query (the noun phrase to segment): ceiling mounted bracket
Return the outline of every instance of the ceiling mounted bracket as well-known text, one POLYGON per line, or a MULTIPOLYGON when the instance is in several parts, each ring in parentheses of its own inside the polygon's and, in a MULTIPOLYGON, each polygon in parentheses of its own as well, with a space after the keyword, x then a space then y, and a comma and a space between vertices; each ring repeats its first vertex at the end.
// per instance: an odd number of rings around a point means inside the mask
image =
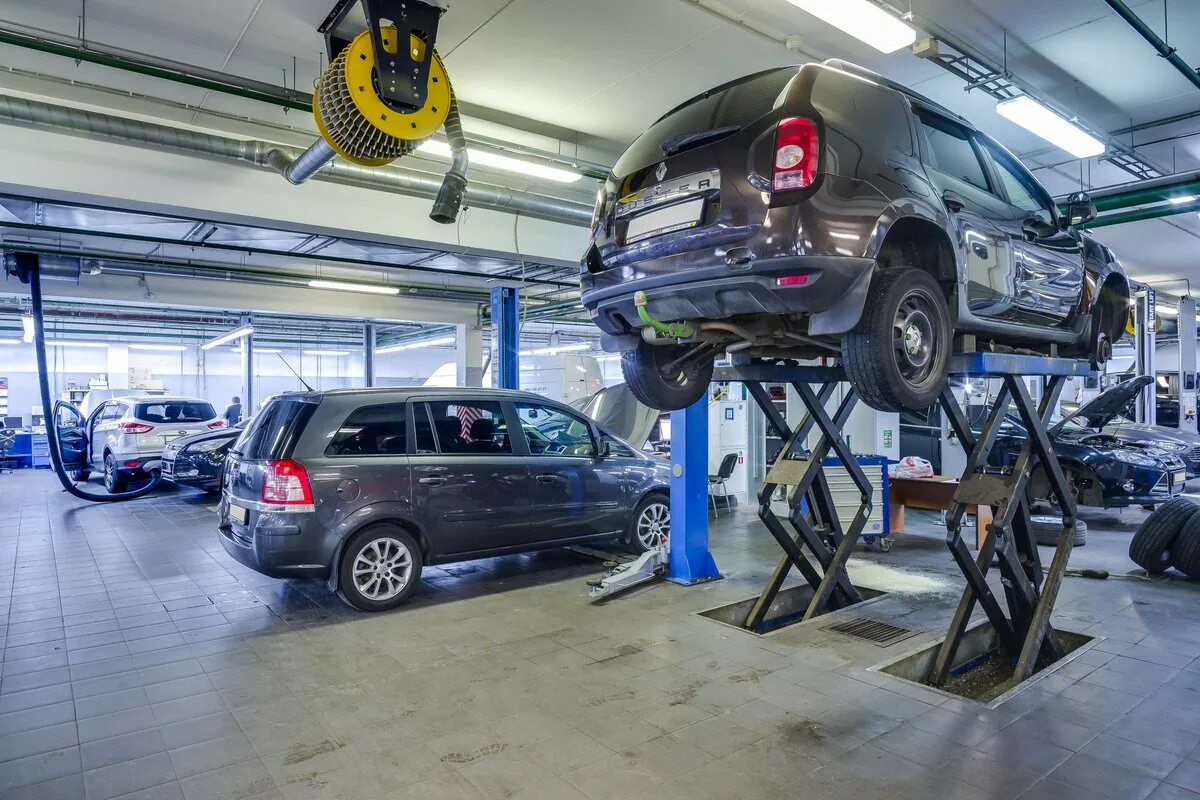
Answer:
POLYGON ((372 39, 379 97, 399 112, 416 111, 424 106, 439 21, 444 9, 430 0, 338 0, 317 30, 325 37, 328 55, 331 61, 349 44, 351 38, 339 34, 338 29, 356 4, 361 4, 372 39), (415 38, 419 44, 412 43, 415 38))

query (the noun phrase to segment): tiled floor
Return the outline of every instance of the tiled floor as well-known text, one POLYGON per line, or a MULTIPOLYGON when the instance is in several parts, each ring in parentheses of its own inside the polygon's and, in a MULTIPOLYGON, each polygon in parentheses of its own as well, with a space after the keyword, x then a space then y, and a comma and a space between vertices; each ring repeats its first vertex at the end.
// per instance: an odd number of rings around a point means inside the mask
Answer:
MULTIPOLYGON (((618 800, 838 798, 1200 798, 1200 592, 1185 582, 1066 580, 1057 624, 1108 638, 995 711, 893 680, 865 668, 941 635, 961 584, 929 515, 888 554, 862 554, 855 579, 892 592, 863 612, 923 631, 922 637, 885 649, 847 639, 810 624, 759 639, 693 613, 756 592, 778 552, 750 512, 725 517, 714 526, 714 549, 727 580, 694 589, 661 584, 597 607, 586 603, 584 578, 600 571, 597 562, 566 551, 432 569, 417 601, 396 612, 369 616, 349 611, 318 583, 285 583, 247 572, 225 556, 215 537, 209 498, 184 491, 117 505, 85 505, 61 493, 47 472, 0 475, 0 608, 7 618, 0 688, 0 798, 423 798, 524 798, 618 800)), ((1092 515, 1091 541, 1075 561, 1131 571, 1122 551, 1141 512, 1092 515)))

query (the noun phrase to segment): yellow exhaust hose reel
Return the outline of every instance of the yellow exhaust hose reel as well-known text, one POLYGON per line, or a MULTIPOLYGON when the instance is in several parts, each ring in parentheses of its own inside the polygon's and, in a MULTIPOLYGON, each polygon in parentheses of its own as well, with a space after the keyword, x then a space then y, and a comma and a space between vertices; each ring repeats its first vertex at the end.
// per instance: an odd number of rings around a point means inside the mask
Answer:
MULTIPOLYGON (((411 153, 443 127, 454 159, 438 191, 430 218, 442 224, 454 222, 466 196, 467 151, 456 99, 442 60, 434 48, 432 35, 425 39, 405 26, 407 49, 401 50, 396 24, 377 24, 380 14, 372 12, 373 3, 367 0, 368 28, 358 33, 338 51, 315 85, 312 104, 314 118, 321 138, 296 158, 276 147, 266 154, 270 165, 294 185, 307 181, 337 157, 364 167, 381 167, 411 153), (419 85, 421 77, 426 77, 423 87, 419 85)), ((429 32, 436 32, 436 17, 441 10, 431 6, 420 13, 433 14, 429 32)), ((417 5, 432 5, 421 0, 408 0, 408 13, 417 16, 417 5)), ((339 3, 334 12, 345 9, 348 3, 339 3)))
MULTIPOLYGON (((411 152, 445 124, 451 106, 452 89, 439 55, 434 51, 431 61, 426 95, 423 106, 411 112, 396 110, 380 97, 371 31, 363 31, 343 50, 324 72, 317 83, 313 99, 313 114, 322 137, 339 156, 362 166, 381 166, 411 152)), ((385 26, 380 30, 385 52, 389 57, 397 54, 395 26, 385 26)), ((409 43, 413 61, 423 58, 426 44, 412 34, 409 43)))

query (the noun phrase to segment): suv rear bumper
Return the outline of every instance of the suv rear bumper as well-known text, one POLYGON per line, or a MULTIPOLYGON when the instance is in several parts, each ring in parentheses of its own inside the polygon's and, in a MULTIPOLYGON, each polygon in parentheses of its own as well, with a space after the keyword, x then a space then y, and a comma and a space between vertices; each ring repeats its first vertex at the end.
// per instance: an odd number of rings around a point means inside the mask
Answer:
POLYGON ((744 265, 706 267, 652 275, 639 271, 637 264, 584 276, 581 301, 597 325, 607 334, 625 334, 642 327, 633 298, 637 291, 646 292, 648 312, 661 321, 720 319, 744 315, 811 314, 809 335, 838 334, 855 326, 861 316, 876 262, 868 258, 837 256, 791 256, 757 261, 744 265), (806 275, 804 284, 779 286, 779 278, 806 275))
POLYGON ((325 579, 329 574, 333 553, 323 527, 313 519, 311 513, 272 514, 252 512, 249 526, 238 525, 228 517, 227 500, 223 499, 219 512, 219 539, 226 552, 241 564, 259 573, 276 578, 306 578, 325 579))

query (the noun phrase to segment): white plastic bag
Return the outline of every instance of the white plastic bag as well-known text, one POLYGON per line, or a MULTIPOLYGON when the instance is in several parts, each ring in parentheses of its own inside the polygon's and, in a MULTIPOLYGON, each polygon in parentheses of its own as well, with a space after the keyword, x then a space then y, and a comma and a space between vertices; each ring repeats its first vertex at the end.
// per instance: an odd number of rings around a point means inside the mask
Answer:
POLYGON ((889 476, 895 478, 914 478, 931 477, 934 473, 930 462, 920 457, 907 456, 903 458, 898 462, 889 466, 888 471, 889 476))

